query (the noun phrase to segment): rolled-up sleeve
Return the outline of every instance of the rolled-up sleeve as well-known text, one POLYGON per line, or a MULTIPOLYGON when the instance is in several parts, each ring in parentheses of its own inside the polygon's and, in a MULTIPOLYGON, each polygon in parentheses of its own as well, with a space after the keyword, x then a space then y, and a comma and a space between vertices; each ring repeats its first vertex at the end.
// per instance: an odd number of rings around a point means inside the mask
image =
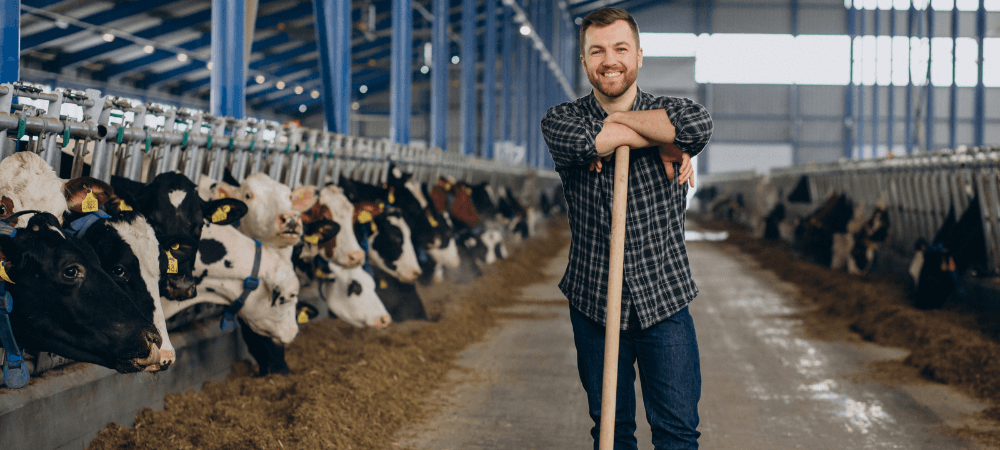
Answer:
POLYGON ((663 106, 676 130, 674 144, 679 148, 693 157, 700 153, 710 141, 714 128, 713 120, 707 110, 701 105, 685 98, 672 98, 663 106))
POLYGON ((565 169, 586 164, 598 156, 596 148, 596 138, 603 128, 603 122, 580 113, 572 103, 565 103, 550 108, 546 113, 541 123, 542 133, 557 170, 565 169))

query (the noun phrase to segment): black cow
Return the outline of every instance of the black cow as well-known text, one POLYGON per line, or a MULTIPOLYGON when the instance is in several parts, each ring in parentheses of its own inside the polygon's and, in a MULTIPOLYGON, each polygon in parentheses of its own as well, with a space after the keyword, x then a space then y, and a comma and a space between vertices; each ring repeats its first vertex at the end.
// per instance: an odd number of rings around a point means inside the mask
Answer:
POLYGON ((790 203, 812 203, 812 198, 809 183, 808 176, 802 175, 795 187, 789 195, 787 199, 790 203))
POLYGON ((810 257, 815 263, 830 266, 833 257, 832 247, 835 233, 847 233, 847 225, 851 220, 854 214, 852 202, 845 194, 835 194, 830 195, 827 201, 811 214, 803 218, 796 229, 796 235, 798 246, 801 252, 810 257))
POLYGON ((764 237, 765 239, 778 240, 781 238, 779 224, 786 219, 786 209, 784 203, 778 202, 765 218, 765 226, 764 237))
POLYGON ((985 236, 983 228, 978 193, 970 202, 969 206, 957 222, 954 204, 951 207, 948 216, 930 244, 922 239, 918 240, 915 257, 909 269, 915 283, 914 302, 916 307, 926 309, 941 307, 956 290, 960 290, 960 279, 967 270, 985 271, 988 263, 985 236))
POLYGON ((154 230, 159 243, 160 279, 160 293, 170 300, 182 300, 193 298, 197 293, 193 269, 203 226, 205 220, 222 225, 234 223, 247 213, 247 206, 241 201, 230 198, 206 201, 199 197, 196 185, 182 173, 169 172, 158 175, 148 185, 113 176, 111 185, 115 190, 115 194, 124 199, 145 217, 154 230))
POLYGON ((0 260, 4 261, 4 271, 11 282, 5 285, 14 302, 9 318, 18 345, 34 350, 51 352, 74 360, 92 363, 111 368, 123 373, 140 371, 159 362, 158 347, 162 341, 153 322, 152 309, 139 309, 135 303, 98 264, 99 258, 86 243, 64 232, 55 216, 41 212, 30 219, 26 228, 18 230, 15 236, 0 235, 0 260))

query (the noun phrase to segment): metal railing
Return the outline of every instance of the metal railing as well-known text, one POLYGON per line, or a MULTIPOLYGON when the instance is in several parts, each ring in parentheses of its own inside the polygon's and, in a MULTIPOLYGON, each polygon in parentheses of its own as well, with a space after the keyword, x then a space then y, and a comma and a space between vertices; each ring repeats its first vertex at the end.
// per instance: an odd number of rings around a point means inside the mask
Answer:
MULTIPOLYGON (((810 211, 821 204, 830 192, 845 193, 857 204, 863 201, 867 215, 881 199, 888 206, 890 225, 889 245, 901 254, 910 255, 918 238, 931 241, 953 207, 958 218, 966 210, 971 200, 978 196, 989 261, 989 271, 1000 275, 1000 147, 960 147, 954 150, 945 150, 899 157, 848 161, 773 169, 767 177, 746 173, 705 177, 701 182, 702 187, 717 186, 720 197, 739 192, 749 199, 753 198, 756 186, 771 183, 783 202, 804 175, 808 177, 812 202, 810 211)), ((755 214, 768 214, 758 210, 755 214)))
POLYGON ((157 173, 180 171, 197 183, 203 174, 218 181, 227 167, 239 182, 252 173, 263 172, 293 188, 337 181, 341 175, 368 183, 385 183, 391 163, 412 174, 419 181, 429 181, 445 175, 469 182, 489 181, 495 184, 509 184, 532 173, 551 180, 555 174, 521 165, 443 152, 439 149, 393 143, 388 140, 352 136, 250 118, 214 117, 202 111, 171 108, 156 104, 134 103, 122 98, 102 96, 98 90, 88 89, 85 93, 59 88, 50 93, 28 83, 0 84, 0 159, 10 155, 15 147, 7 138, 27 139, 26 148, 42 156, 54 168, 59 169, 63 154, 70 147, 74 163, 72 176, 79 176, 86 159, 91 167, 90 176, 107 181, 115 174, 137 181, 150 181, 157 173), (60 115, 63 103, 75 104, 83 109, 82 120, 60 115), (43 108, 13 103, 16 97, 48 101, 48 106, 43 108), (145 118, 150 115, 162 118, 162 125, 147 127, 145 118))

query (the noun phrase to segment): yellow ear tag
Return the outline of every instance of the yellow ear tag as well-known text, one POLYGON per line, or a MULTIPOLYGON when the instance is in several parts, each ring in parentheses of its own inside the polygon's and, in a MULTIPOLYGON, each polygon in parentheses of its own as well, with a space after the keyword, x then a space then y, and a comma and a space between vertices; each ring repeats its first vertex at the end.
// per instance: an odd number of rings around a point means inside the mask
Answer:
POLYGON ((231 206, 227 205, 223 205, 223 206, 217 209, 213 214, 211 219, 213 223, 217 223, 226 220, 228 216, 228 214, 231 210, 231 206))
POLYGON ((394 188, 390 188, 388 194, 388 201, 390 204, 394 204, 395 203, 394 188))
POLYGON ((380 280, 379 284, 379 288, 382 289, 386 289, 388 286, 387 282, 384 280, 380 280))
POLYGON ((429 222, 432 227, 436 227, 438 226, 438 222, 434 219, 432 214, 429 212, 428 211, 427 218, 429 222))
POLYGON ((7 262, 5 260, 4 262, 0 262, 0 279, 2 279, 6 282, 13 284, 15 284, 9 277, 7 273, 6 272, 5 267, 7 262))
POLYGON ((82 209, 82 212, 88 213, 93 212, 98 210, 99 206, 99 202, 93 194, 92 190, 88 188, 86 196, 81 205, 82 209))
POLYGON ((319 241, 320 236, 318 233, 316 234, 309 235, 304 237, 304 241, 311 244, 316 245, 317 245, 319 241))
POLYGON ((168 266, 167 271, 168 274, 178 274, 178 260, 172 256, 169 250, 166 253, 168 266))
POLYGON ((125 201, 121 200, 119 202, 119 211, 133 211, 133 207, 132 209, 125 201))
POLYGON ((308 322, 309 318, 307 313, 305 310, 301 310, 303 311, 300 311, 297 317, 297 322, 300 324, 304 324, 308 322))
POLYGON ((360 212, 359 211, 357 221, 362 224, 366 223, 371 222, 373 218, 370 212, 365 210, 364 210, 360 212))
POLYGON ((378 232, 378 229, 375 223, 372 221, 371 225, 373 234, 378 232))
POLYGON ((326 275, 321 269, 317 268, 316 270, 315 268, 314 274, 316 278, 324 278, 327 276, 326 275))

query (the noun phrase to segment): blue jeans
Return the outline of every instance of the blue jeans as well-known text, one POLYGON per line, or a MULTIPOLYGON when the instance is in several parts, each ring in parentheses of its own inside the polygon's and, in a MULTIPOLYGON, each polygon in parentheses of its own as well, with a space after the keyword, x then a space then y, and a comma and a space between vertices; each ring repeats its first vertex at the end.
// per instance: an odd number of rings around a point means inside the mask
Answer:
MULTIPOLYGON (((697 406, 701 391, 701 379, 698 347, 692 318, 686 307, 666 320, 644 330, 640 329, 635 309, 631 309, 629 329, 620 333, 615 429, 615 450, 637 450, 635 413, 636 405, 634 384, 636 374, 633 366, 637 360, 647 419, 651 426, 653 444, 656 450, 697 449, 699 416, 697 406)), ((598 450, 605 333, 605 328, 570 306, 570 312, 577 352, 578 367, 581 380, 588 397, 589 413, 595 424, 591 431, 594 441, 594 449, 598 450)))

